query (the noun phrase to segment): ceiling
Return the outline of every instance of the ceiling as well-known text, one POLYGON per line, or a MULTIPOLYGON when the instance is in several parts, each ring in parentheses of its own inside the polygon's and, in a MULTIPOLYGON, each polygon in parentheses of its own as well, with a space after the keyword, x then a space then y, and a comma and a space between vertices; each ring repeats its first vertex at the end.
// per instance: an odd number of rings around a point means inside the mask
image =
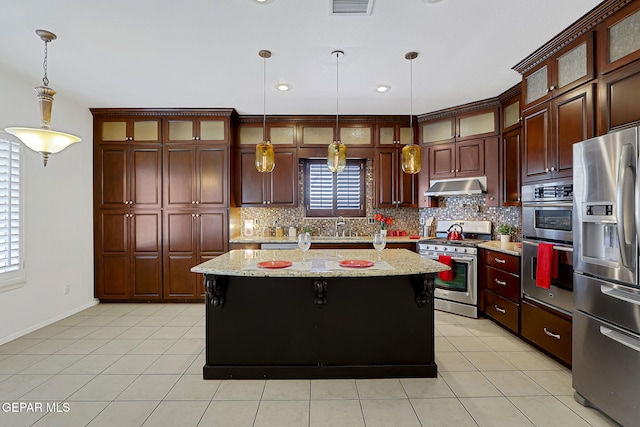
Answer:
POLYGON ((266 63, 266 114, 336 114, 336 58, 330 53, 338 48, 346 53, 339 60, 339 114, 408 114, 411 110, 410 70, 413 65, 413 114, 419 114, 496 96, 520 81, 521 76, 511 68, 601 2, 597 0, 447 0, 431 4, 424 0, 372 0, 371 14, 340 16, 331 14, 331 0, 269 0, 263 4, 250 0, 141 0, 119 1, 77 0, 4 0, 0 20, 0 69, 40 86, 42 80, 43 43, 34 33, 39 27, 56 33, 59 38, 49 45, 48 75, 52 89, 86 107, 207 107, 234 108, 241 114, 263 114, 263 60, 257 53, 262 49, 273 51, 266 63), (275 84, 282 81, 293 86, 289 92, 276 91, 275 84), (403 57, 410 50, 420 54, 412 63, 403 57), (381 83, 392 87, 386 94, 374 91, 381 83))

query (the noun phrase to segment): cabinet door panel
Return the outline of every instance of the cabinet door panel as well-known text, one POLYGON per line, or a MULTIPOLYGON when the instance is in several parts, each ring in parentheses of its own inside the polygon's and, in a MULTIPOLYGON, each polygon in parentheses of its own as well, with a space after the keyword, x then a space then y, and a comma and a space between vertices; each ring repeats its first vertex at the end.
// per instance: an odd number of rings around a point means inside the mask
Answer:
POLYGON ((244 206, 262 206, 264 201, 266 201, 264 190, 264 186, 262 174, 258 172, 255 166, 255 151, 239 151, 239 167, 240 193, 239 201, 244 206))
POLYGON ((485 141, 485 164, 487 184, 486 186, 485 205, 489 207, 495 207, 500 206, 501 199, 500 177, 505 168, 500 163, 500 142, 498 137, 488 138, 485 141))
POLYGON ((547 155, 549 140, 549 124, 548 109, 546 104, 541 108, 539 108, 525 116, 523 121, 524 143, 522 178, 523 183, 547 178, 547 155))
POLYGON ((398 150, 396 158, 396 170, 398 186, 396 198, 399 203, 399 206, 406 207, 417 207, 417 175, 404 173, 402 170, 401 159, 401 152, 398 150))
POLYGON ((194 180, 195 160, 194 147, 165 147, 164 164, 165 162, 165 179, 164 186, 165 206, 172 207, 183 207, 187 206, 191 207, 195 201, 194 180))
POLYGON ((147 299, 156 299, 161 297, 162 293, 162 271, 160 253, 148 255, 134 255, 132 260, 133 264, 132 269, 132 297, 139 297, 147 299))
POLYGON ((171 254, 166 257, 164 272, 164 277, 163 292, 164 298, 185 298, 190 299, 197 298, 196 291, 196 274, 190 272, 191 268, 196 265, 196 258, 194 254, 193 256, 185 255, 171 254))
POLYGON ((199 217, 198 244, 198 250, 200 254, 206 254, 212 256, 218 255, 226 252, 228 247, 226 210, 217 212, 201 212, 199 217))
POLYGON ((275 151, 275 160, 276 166, 270 176, 270 194, 269 199, 271 206, 297 206, 298 178, 298 163, 295 151, 289 151, 281 152, 275 151))
POLYGON ((133 227, 132 234, 133 238, 132 245, 132 251, 137 253, 140 252, 152 252, 157 253, 161 252, 161 220, 159 212, 139 213, 133 214, 132 221, 133 227))
POLYGON ((463 143, 457 143, 456 146, 457 161, 456 174, 457 177, 472 176, 483 176, 485 171, 484 164, 484 140, 478 141, 471 141, 463 143))
POLYGON ((196 229, 196 218, 194 212, 165 212, 164 229, 164 239, 163 294, 164 298, 173 298, 178 297, 191 298, 196 297, 195 274, 190 272, 190 268, 196 265, 196 229))
POLYGON ((586 88, 570 92, 558 98, 553 101, 553 106, 555 117, 555 150, 551 152, 557 156, 552 163, 555 167, 557 177, 572 176, 572 158, 573 144, 592 137, 594 133, 593 88, 590 84, 586 88))
POLYGON ((394 189, 395 181, 395 169, 394 164, 396 160, 395 149, 387 149, 385 150, 379 149, 376 155, 377 164, 375 165, 377 189, 377 198, 376 202, 378 207, 392 207, 395 200, 395 193, 394 189))
POLYGON ((640 84, 640 61, 629 66, 619 69, 604 77, 602 77, 599 83, 599 123, 598 134, 604 134, 614 129, 640 123, 640 84))
POLYGON ((128 183, 127 179, 128 161, 128 152, 129 148, 125 146, 105 146, 98 146, 96 170, 101 172, 97 177, 100 187, 96 193, 100 208, 121 208, 126 207, 125 203, 128 199, 128 183))
POLYGON ((227 147, 218 146, 216 147, 198 147, 197 152, 197 164, 196 177, 198 185, 198 195, 196 200, 200 202, 199 205, 216 206, 227 206, 227 175, 228 171, 227 164, 227 147))
POLYGON ((503 136, 503 184, 502 205, 519 205, 521 196, 521 175, 520 171, 521 165, 521 149, 520 130, 517 129, 508 133, 503 136))
POLYGON ((101 212, 99 215, 99 226, 98 237, 101 244, 100 249, 102 253, 124 253, 128 252, 128 219, 125 212, 101 212))
POLYGON ((127 299, 130 295, 130 258, 128 253, 123 254, 103 254, 98 261, 96 267, 97 297, 107 299, 127 299))
POLYGON ((454 144, 445 144, 434 146, 429 148, 430 156, 429 172, 431 179, 436 179, 451 178, 455 176, 455 148, 454 144))
POLYGON ((160 147, 150 148, 133 147, 131 151, 132 158, 130 175, 131 179, 131 200, 136 207, 151 208, 161 208, 161 188, 162 166, 161 151, 160 147))

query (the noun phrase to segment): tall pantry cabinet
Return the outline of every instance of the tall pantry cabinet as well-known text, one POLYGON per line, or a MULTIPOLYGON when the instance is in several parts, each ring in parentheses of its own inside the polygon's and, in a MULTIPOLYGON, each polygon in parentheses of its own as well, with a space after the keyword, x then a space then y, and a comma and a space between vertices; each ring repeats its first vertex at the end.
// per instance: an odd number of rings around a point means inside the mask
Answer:
POLYGON ((126 109, 91 109, 94 116, 94 213, 95 297, 105 301, 185 301, 202 299, 205 291, 196 274, 189 272, 192 266, 228 251, 228 214, 230 202, 229 168, 231 163, 229 147, 235 111, 230 109, 150 110, 126 109))

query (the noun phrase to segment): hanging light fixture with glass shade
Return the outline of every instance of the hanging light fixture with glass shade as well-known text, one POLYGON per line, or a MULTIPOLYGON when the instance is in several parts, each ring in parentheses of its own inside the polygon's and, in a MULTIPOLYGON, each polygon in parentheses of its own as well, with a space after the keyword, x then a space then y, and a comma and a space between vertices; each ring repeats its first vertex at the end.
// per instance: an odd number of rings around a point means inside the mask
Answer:
POLYGON ((48 86, 49 82, 47 74, 48 44, 58 37, 54 34, 45 30, 36 30, 36 34, 44 41, 44 60, 43 64, 44 72, 43 82, 44 86, 39 86, 35 88, 40 107, 41 121, 40 128, 9 127, 5 129, 6 132, 14 135, 18 138, 28 147, 34 151, 42 153, 44 165, 46 166, 50 155, 61 151, 72 144, 82 140, 78 137, 70 134, 54 131, 50 129, 50 125, 53 99, 56 92, 48 86))
POLYGON ((258 172, 265 173, 272 172, 275 166, 274 153, 273 145, 267 140, 266 131, 267 133, 266 122, 266 59, 271 57, 271 52, 267 50, 259 50, 259 56, 263 58, 263 141, 256 145, 256 150, 255 165, 258 172))
POLYGON ((331 54, 336 56, 336 126, 335 135, 336 139, 328 146, 327 165, 330 172, 341 172, 345 169, 346 163, 346 146, 340 141, 339 118, 339 69, 338 65, 340 56, 344 55, 344 52, 340 50, 334 50, 331 54))
POLYGON ((403 172, 409 174, 416 174, 420 172, 421 168, 421 149, 419 145, 414 144, 413 115, 412 97, 413 89, 412 90, 413 82, 413 68, 412 61, 418 56, 418 52, 409 52, 405 55, 405 59, 409 60, 411 65, 410 68, 410 129, 411 137, 410 144, 403 147, 401 161, 403 172))

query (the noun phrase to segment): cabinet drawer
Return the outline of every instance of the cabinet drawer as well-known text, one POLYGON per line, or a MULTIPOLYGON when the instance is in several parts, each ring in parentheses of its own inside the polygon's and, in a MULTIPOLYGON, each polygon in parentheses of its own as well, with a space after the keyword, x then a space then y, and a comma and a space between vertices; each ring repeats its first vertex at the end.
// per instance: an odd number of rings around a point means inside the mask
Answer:
POLYGON ((516 274, 520 275, 520 257, 495 251, 487 250, 485 252, 485 259, 486 265, 494 267, 516 274))
POLYGON ((572 322, 562 317, 551 312, 532 305, 523 300, 522 307, 521 335, 524 337, 560 359, 570 365, 572 361, 572 322))
POLYGON ((520 299, 520 276, 492 267, 486 267, 486 284, 488 288, 500 295, 510 299, 518 303, 520 299))
POLYGON ((486 305, 485 310, 485 314, 512 331, 518 334, 519 318, 519 305, 489 290, 485 290, 485 299, 486 305))

